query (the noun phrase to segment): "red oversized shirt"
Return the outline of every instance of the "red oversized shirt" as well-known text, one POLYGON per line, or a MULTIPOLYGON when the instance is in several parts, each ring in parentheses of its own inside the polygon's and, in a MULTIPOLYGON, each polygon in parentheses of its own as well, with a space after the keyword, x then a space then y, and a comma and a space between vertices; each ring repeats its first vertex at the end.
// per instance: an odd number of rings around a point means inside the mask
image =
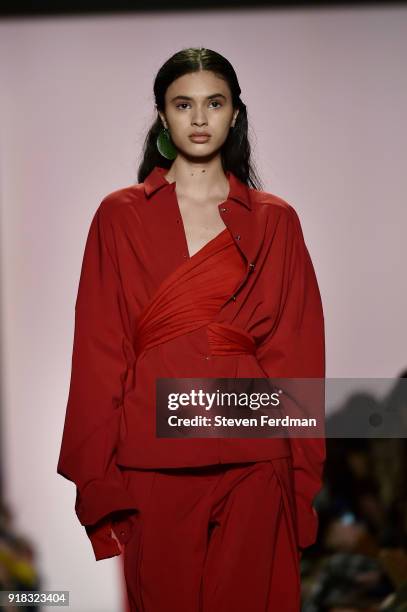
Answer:
POLYGON ((176 336, 138 352, 137 326, 141 316, 167 278, 200 253, 190 257, 175 188, 164 176, 169 170, 156 166, 143 183, 119 189, 103 198, 93 217, 86 242, 75 309, 75 326, 70 387, 57 472, 77 484, 76 513, 90 538, 97 560, 120 554, 121 549, 111 534, 112 525, 121 542, 126 542, 132 525, 130 517, 135 508, 123 482, 120 466, 152 468, 193 466, 292 457, 298 546, 303 548, 315 542, 318 520, 312 502, 322 485, 325 443, 323 438, 203 438, 175 439, 157 438, 155 434, 155 382, 157 378, 314 378, 325 378, 325 345, 322 303, 314 270, 295 209, 278 196, 249 188, 232 173, 226 172, 230 187, 228 198, 218 206, 218 210, 242 258, 241 277, 232 294, 226 297, 213 317, 213 322, 231 325, 251 337, 255 344, 255 354, 211 354, 206 325, 176 336))

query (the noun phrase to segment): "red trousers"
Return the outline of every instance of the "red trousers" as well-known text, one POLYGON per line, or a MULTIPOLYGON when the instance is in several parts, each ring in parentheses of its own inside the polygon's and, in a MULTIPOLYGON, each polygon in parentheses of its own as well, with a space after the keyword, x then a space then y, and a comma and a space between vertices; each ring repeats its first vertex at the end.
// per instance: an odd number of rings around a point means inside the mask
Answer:
POLYGON ((123 566, 130 612, 249 612, 300 612, 300 585, 299 556, 294 528, 293 495, 290 457, 283 457, 259 462, 183 468, 149 469, 124 468, 125 483, 134 499, 139 512, 133 515, 133 529, 123 551, 123 566))

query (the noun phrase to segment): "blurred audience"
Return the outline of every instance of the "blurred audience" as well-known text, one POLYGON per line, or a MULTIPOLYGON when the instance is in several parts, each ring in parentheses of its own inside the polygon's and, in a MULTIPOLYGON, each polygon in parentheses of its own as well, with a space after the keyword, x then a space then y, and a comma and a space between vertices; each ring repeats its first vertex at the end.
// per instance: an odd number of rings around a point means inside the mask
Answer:
POLYGON ((362 610, 368 612, 407 612, 407 441, 405 436, 407 420, 407 371, 404 371, 385 400, 381 403, 367 393, 357 393, 347 401, 341 414, 335 415, 327 429, 332 435, 334 422, 337 432, 355 422, 354 434, 365 437, 326 437, 327 457, 324 475, 324 487, 315 500, 320 522, 318 538, 314 545, 304 551, 301 562, 302 584, 302 612, 354 612, 362 610))
MULTIPOLYGON (((13 523, 13 514, 6 504, 0 500, 0 591, 37 591, 42 589, 38 571, 35 564, 35 547, 27 538, 16 532, 13 523)), ((26 606, 18 606, 18 610, 22 612, 27 612, 31 611, 40 612, 41 607, 28 605, 26 606)), ((15 605, 5 605, 0 603, 0 612, 11 612, 16 609, 15 605)))

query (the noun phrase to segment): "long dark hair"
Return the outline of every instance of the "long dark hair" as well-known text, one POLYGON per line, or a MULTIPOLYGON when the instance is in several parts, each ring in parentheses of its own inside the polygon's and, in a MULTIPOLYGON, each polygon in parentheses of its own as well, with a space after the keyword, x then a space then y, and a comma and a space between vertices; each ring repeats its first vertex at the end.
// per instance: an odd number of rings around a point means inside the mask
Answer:
MULTIPOLYGON (((234 110, 239 109, 235 125, 229 132, 228 136, 221 150, 221 159, 224 172, 230 171, 244 183, 254 189, 261 190, 263 187, 251 160, 251 149, 248 137, 248 122, 246 106, 240 98, 241 91, 234 68, 227 59, 215 51, 204 48, 186 48, 176 53, 165 62, 159 70, 154 81, 154 94, 157 110, 165 113, 165 94, 167 89, 173 81, 185 74, 206 70, 211 71, 228 83, 232 97, 232 103, 234 110)), ((142 161, 138 169, 137 181, 141 184, 156 165, 169 169, 173 162, 160 154, 156 145, 157 137, 163 125, 157 111, 157 118, 149 130, 144 142, 142 157, 142 161)))

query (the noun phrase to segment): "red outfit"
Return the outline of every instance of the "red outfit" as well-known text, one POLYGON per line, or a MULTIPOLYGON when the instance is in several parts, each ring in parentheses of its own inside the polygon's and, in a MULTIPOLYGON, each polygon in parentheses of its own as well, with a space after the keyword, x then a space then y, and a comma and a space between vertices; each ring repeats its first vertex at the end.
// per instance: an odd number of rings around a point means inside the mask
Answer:
POLYGON ((174 185, 165 179, 165 168, 156 167, 142 184, 129 186, 106 196, 93 217, 86 244, 75 310, 75 327, 71 381, 57 472, 77 484, 76 513, 90 538, 97 560, 120 554, 121 549, 111 535, 112 525, 122 544, 135 542, 136 501, 123 480, 129 468, 147 468, 151 470, 248 462, 267 462, 268 467, 281 457, 291 462, 292 511, 296 546, 303 548, 315 542, 318 519, 311 502, 321 487, 326 444, 322 438, 212 438, 168 439, 155 437, 155 383, 157 378, 249 378, 253 377, 288 378, 324 378, 325 372, 324 319, 319 289, 297 213, 291 205, 274 195, 249 188, 228 171, 230 190, 227 200, 217 207, 227 228, 190 258, 174 185))

